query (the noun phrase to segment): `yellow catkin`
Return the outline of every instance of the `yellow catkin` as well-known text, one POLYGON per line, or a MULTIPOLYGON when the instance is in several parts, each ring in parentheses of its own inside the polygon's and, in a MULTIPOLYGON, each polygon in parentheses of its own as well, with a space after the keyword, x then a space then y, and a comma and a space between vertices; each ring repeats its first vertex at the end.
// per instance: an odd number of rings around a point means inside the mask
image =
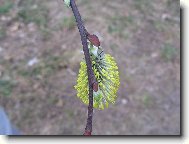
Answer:
MULTIPOLYGON (((92 60, 93 68, 94 73, 96 78, 99 83, 99 88, 97 92, 93 92, 93 103, 94 108, 101 109, 103 109, 109 107, 109 103, 110 103, 114 104, 117 96, 116 95, 120 84, 118 68, 114 58, 110 55, 109 54, 105 54, 103 61, 104 61, 104 68, 102 69, 98 69, 93 65, 97 65, 96 64, 95 60, 92 60), (102 76, 102 80, 101 78, 102 76)), ((86 104, 90 103, 89 102, 88 94, 89 94, 88 88, 88 84, 87 67, 85 62, 83 60, 80 64, 80 68, 79 72, 76 86, 74 86, 77 91, 77 96, 86 104)))

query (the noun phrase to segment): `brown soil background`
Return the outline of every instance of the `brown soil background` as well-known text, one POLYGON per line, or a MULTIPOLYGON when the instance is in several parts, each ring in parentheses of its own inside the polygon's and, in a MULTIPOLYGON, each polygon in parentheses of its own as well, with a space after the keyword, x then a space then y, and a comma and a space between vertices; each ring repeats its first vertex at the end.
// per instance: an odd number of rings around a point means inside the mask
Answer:
MULTIPOLYGON (((78 7, 80 11, 86 27, 90 33, 97 33, 101 40, 101 44, 105 52, 114 56, 119 66, 120 78, 121 83, 116 104, 102 111, 94 110, 93 127, 93 135, 176 135, 180 134, 180 8, 179 1, 175 0, 85 0, 77 0, 78 7)), ((76 91, 73 87, 76 83, 77 76, 79 68, 79 64, 83 56, 81 52, 82 46, 80 40, 80 36, 73 17, 71 10, 64 6, 62 0, 14 0, 0 0, 0 105, 4 107, 11 120, 20 130, 23 134, 30 135, 79 135, 83 134, 86 122, 87 114, 87 106, 82 103, 76 96, 76 91), (35 59, 38 62, 28 67, 28 62, 35 59)))

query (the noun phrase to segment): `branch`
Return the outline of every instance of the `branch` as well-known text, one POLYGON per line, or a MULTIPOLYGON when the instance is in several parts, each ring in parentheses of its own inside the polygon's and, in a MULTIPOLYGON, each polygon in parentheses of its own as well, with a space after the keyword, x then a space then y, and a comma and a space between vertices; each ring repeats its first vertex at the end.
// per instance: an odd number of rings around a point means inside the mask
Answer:
POLYGON ((70 0, 70 5, 71 7, 76 20, 77 24, 80 34, 83 47, 83 49, 85 57, 87 68, 88 79, 89 87, 89 98, 88 115, 87 122, 84 135, 91 135, 92 131, 92 125, 93 109, 93 84, 95 84, 97 83, 95 78, 94 73, 92 69, 92 66, 89 51, 87 41, 87 37, 90 35, 86 30, 84 26, 82 21, 81 16, 75 2, 75 0, 70 0))

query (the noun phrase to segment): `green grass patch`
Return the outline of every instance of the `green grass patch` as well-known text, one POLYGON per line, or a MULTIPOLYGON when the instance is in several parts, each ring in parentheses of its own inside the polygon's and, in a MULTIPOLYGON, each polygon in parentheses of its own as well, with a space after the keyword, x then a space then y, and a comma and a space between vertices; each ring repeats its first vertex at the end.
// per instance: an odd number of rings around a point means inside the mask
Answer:
POLYGON ((177 49, 169 44, 165 44, 163 48, 161 50, 161 54, 162 58, 166 61, 170 61, 174 59, 177 55, 178 51, 177 53, 177 49))
POLYGON ((37 76, 42 74, 42 67, 40 66, 35 66, 34 68, 25 70, 25 69, 20 70, 19 69, 18 74, 23 76, 24 77, 28 77, 37 76))
POLYGON ((6 36, 6 32, 5 29, 1 28, 0 29, 0 39, 4 38, 6 36))
POLYGON ((166 23, 159 20, 155 21, 154 20, 153 24, 156 30, 161 32, 165 30, 166 30, 167 26, 166 23))
MULTIPOLYGON (((24 77, 39 77, 37 76, 47 77, 53 74, 59 69, 61 68, 60 64, 65 61, 65 58, 63 57, 51 56, 47 56, 49 57, 44 58, 44 60, 28 69, 29 68, 23 68, 19 70, 18 69, 18 74, 24 77)), ((66 61, 65 64, 66 66, 66 61)))
POLYGON ((6 96, 10 96, 12 92, 14 86, 13 83, 9 82, 11 81, 4 80, 0 80, 0 95, 6 96))
POLYGON ((131 16, 115 16, 110 19, 110 23, 108 27, 108 32, 111 34, 116 34, 122 37, 123 37, 127 38, 128 36, 126 32, 126 31, 130 25, 131 26, 133 23, 133 17, 131 16))
POLYGON ((152 97, 146 94, 146 95, 143 96, 142 99, 143 104, 147 107, 151 105, 152 105, 152 97))
POLYGON ((52 34, 50 29, 46 28, 41 28, 40 30, 42 37, 43 35, 43 40, 47 40, 51 37, 51 33, 52 34))
POLYGON ((75 28, 76 24, 75 18, 72 16, 70 17, 64 17, 62 21, 60 22, 59 27, 65 29, 71 30, 75 28))
POLYGON ((148 14, 149 16, 149 12, 152 11, 153 8, 151 4, 152 3, 151 0, 134 0, 133 2, 136 9, 142 13, 143 14, 148 14))
POLYGON ((17 18, 22 21, 26 24, 30 23, 34 23, 39 27, 39 31, 43 39, 44 40, 48 40, 51 36, 51 31, 48 27, 48 15, 49 11, 48 11, 47 7, 39 3, 40 4, 33 2, 35 1, 27 0, 29 1, 24 1, 21 3, 21 7, 20 10, 17 15, 17 18))
POLYGON ((23 19, 24 23, 28 23, 33 22, 37 24, 39 26, 46 27, 47 23, 46 13, 44 13, 40 10, 39 9, 35 10, 28 10, 24 9, 20 11, 19 10, 18 16, 23 19))
POLYGON ((39 27, 47 27, 48 19, 48 11, 46 7, 39 5, 35 8, 31 8, 28 6, 23 7, 18 13, 18 18, 21 18, 22 19, 24 23, 28 24, 28 23, 32 22, 36 23, 39 27))
POLYGON ((170 13, 174 16, 178 17, 179 19, 180 15, 180 6, 179 8, 180 2, 177 0, 167 0, 167 4, 166 5, 168 10, 169 8, 169 13, 170 13))
POLYGON ((8 13, 13 6, 13 2, 9 1, 7 1, 2 5, 0 7, 0 14, 4 14, 8 13))

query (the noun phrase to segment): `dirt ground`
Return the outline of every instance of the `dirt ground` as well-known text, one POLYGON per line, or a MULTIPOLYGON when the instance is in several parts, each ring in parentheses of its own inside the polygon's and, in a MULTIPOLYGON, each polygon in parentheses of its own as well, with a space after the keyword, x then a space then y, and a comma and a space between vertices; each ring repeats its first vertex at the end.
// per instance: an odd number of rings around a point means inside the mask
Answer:
MULTIPOLYGON (((93 127, 93 135, 176 135, 180 134, 180 6, 178 0, 88 0, 77 0, 78 7, 80 11, 86 27, 89 32, 97 34, 101 40, 101 44, 105 52, 114 56, 118 64, 120 75, 120 86, 116 103, 109 108, 102 111, 98 110, 94 110, 93 127)), ((80 36, 71 10, 64 6, 62 0, 0 0, 0 104, 6 111, 11 120, 19 129, 25 135, 82 135, 85 127, 87 115, 87 106, 82 103, 76 96, 76 91, 73 87, 76 83, 77 76, 79 68, 79 64, 83 57, 80 36)))

